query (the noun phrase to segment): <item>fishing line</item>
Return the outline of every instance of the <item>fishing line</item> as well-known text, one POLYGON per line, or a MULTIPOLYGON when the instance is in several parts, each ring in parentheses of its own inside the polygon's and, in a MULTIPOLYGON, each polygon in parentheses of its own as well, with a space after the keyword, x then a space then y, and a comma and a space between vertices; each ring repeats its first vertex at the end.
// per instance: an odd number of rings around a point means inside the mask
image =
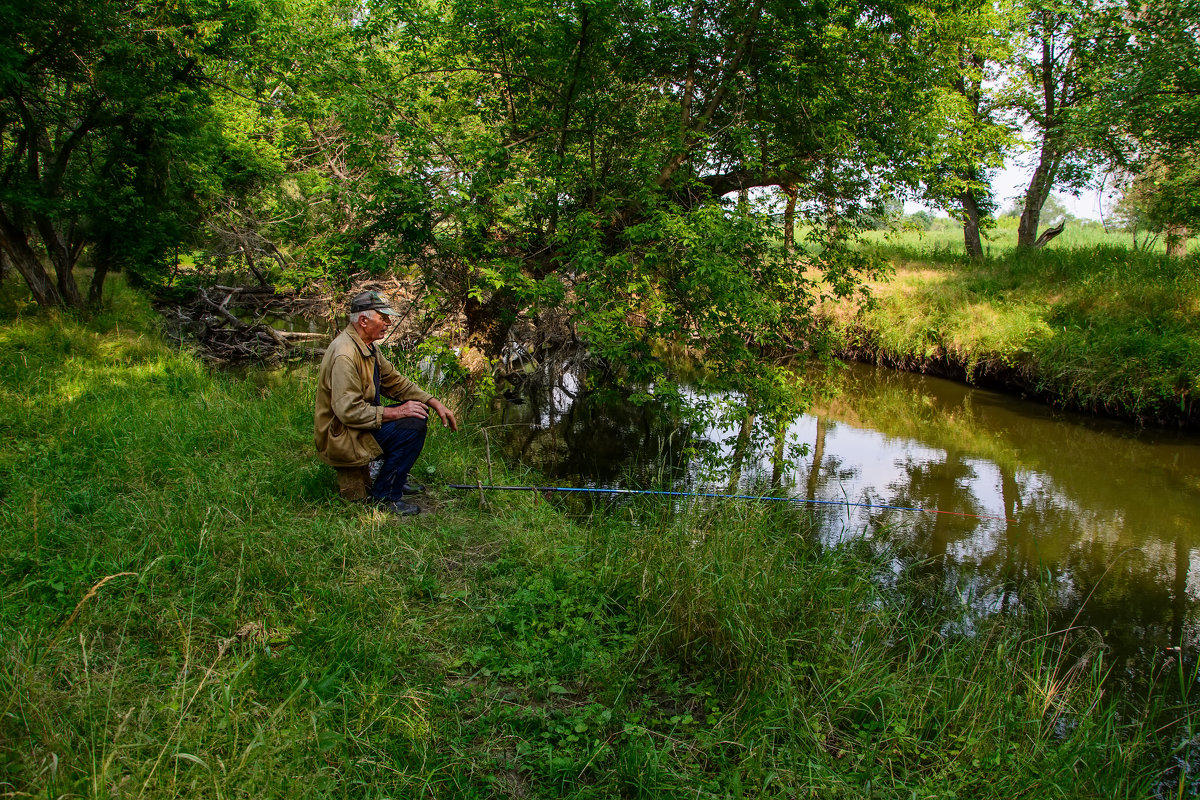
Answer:
POLYGON ((688 492, 580 487, 472 485, 448 484, 446 488, 463 490, 512 491, 525 491, 571 493, 612 494, 707 498, 737 500, 756 500, 859 508, 949 515, 980 519, 991 519, 1016 522, 1004 516, 979 515, 960 512, 893 505, 860 503, 847 501, 819 500, 805 498, 725 494, 698 492, 688 492))

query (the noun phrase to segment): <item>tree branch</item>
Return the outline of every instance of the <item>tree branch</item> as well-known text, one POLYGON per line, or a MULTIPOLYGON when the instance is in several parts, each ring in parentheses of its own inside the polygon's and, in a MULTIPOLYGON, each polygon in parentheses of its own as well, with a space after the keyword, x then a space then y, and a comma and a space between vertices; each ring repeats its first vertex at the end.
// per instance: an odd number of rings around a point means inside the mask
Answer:
POLYGON ((757 0, 751 11, 749 20, 739 40, 738 47, 732 58, 727 64, 704 111, 685 131, 685 140, 683 149, 672 157, 660 172, 655 184, 660 188, 665 185, 694 149, 698 134, 708 125, 728 92, 730 83, 736 74, 749 50, 762 12, 763 0, 757 0))

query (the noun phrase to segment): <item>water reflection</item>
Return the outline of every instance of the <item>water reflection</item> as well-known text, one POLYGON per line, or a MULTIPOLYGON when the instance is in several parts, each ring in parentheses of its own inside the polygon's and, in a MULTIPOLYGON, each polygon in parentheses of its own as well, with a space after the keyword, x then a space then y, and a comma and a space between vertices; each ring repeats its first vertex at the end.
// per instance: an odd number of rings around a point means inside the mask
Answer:
POLYGON ((1199 640, 1195 605, 1200 588, 1200 438, 1062 414, 1000 394, 932 378, 857 366, 848 369, 838 398, 793 421, 778 437, 766 434, 753 417, 700 429, 679 429, 676 419, 659 408, 615 402, 610 394, 587 390, 581 371, 567 368, 524 383, 520 404, 498 400, 494 430, 515 457, 546 472, 551 480, 590 486, 655 486, 755 493, 773 488, 794 498, 855 505, 814 505, 826 539, 886 535, 918 557, 914 575, 983 610, 1047 613, 1054 627, 1088 626, 1100 632, 1121 667, 1137 671, 1167 647, 1182 644, 1192 650, 1199 640), (724 470, 713 471, 688 456, 700 450, 717 456, 724 470), (780 455, 803 444, 799 459, 787 464, 780 455), (914 513, 867 507, 882 505, 929 509, 914 513))
POLYGON ((683 477, 687 462, 684 456, 692 434, 687 430, 679 430, 676 420, 659 406, 630 404, 615 392, 586 388, 585 373, 580 365, 555 361, 546 363, 536 372, 524 373, 521 382, 497 400, 489 430, 491 440, 501 442, 509 456, 540 469, 549 479, 584 486, 656 485, 683 477))

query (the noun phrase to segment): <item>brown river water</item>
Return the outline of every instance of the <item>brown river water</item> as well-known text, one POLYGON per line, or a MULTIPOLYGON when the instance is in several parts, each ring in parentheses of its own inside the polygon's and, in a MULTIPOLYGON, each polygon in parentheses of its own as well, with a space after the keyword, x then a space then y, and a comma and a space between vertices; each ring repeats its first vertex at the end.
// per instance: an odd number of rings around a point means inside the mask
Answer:
POLYGON ((1006 613, 1018 610, 1043 614, 1052 628, 1087 627, 1102 635, 1111 666, 1133 678, 1182 646, 1185 662, 1192 663, 1200 638, 1196 604, 1200 594, 1200 436, 1063 413, 1013 397, 934 378, 857 365, 848 368, 840 381, 840 394, 791 422, 781 452, 778 439, 754 444, 755 420, 680 429, 678 419, 657 408, 634 406, 607 393, 587 391, 581 374, 567 370, 540 374, 496 401, 489 435, 515 459, 544 471, 548 481, 564 486, 653 488, 755 495, 768 492, 803 500, 820 520, 820 537, 831 543, 851 537, 887 537, 947 592, 957 593, 974 613, 1006 613), (700 466, 692 454, 699 451, 717 459, 718 467, 700 466), (795 457, 781 469, 773 453, 790 453, 795 457), (878 506, 915 507, 926 511, 883 510, 878 506))

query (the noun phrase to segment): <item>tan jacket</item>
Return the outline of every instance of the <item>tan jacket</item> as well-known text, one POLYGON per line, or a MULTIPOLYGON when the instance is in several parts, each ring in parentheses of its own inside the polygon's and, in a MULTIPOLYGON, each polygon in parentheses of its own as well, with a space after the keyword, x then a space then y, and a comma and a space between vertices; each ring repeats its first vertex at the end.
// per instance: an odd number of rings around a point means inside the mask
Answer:
POLYGON ((398 402, 413 400, 426 403, 433 397, 404 376, 400 375, 377 348, 365 345, 352 327, 348 326, 332 342, 324 355, 319 371, 315 408, 315 445, 321 459, 333 467, 349 467, 365 465, 382 454, 382 450, 370 432, 381 428, 383 420, 382 407, 370 405, 374 397, 373 372, 375 358, 379 361, 381 395, 398 402))

